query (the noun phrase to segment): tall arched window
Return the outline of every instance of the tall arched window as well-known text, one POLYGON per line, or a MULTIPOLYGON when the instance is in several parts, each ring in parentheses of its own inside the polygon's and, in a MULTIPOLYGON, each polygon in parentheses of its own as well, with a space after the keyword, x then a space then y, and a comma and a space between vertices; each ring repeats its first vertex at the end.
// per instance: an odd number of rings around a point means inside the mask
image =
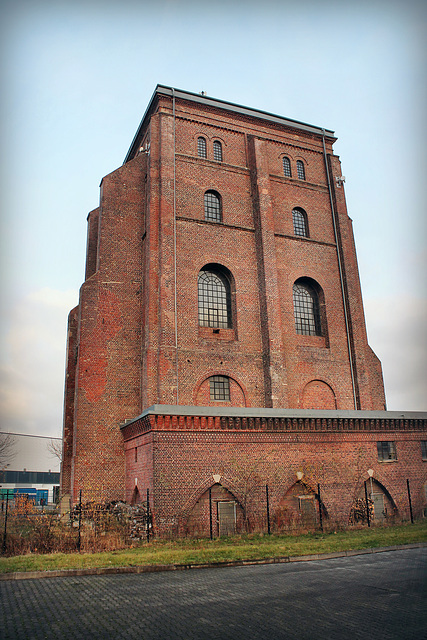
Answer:
POLYGON ((230 283, 226 275, 213 266, 208 266, 200 271, 198 278, 198 314, 200 326, 216 328, 229 328, 232 326, 231 319, 231 290, 230 283))
POLYGON ((219 194, 215 191, 210 190, 204 193, 204 206, 205 220, 216 222, 221 222, 222 218, 221 203, 221 198, 219 194))
POLYGON ((293 209, 292 213, 294 233, 296 235, 304 237, 309 237, 308 228, 308 224, 306 212, 298 207, 293 209))
POLYGON ((294 283, 293 290, 294 313, 296 333, 303 335, 309 335, 318 336, 322 335, 321 319, 320 314, 319 298, 315 288, 303 280, 299 280, 294 283))
POLYGON ((292 177, 291 169, 291 165, 290 161, 288 157, 283 157, 283 168, 284 176, 287 177, 292 177))
POLYGON ((206 158, 207 156, 207 152, 206 139, 203 137, 198 137, 197 144, 198 157, 206 158))
POLYGON ((220 162, 222 162, 223 158, 222 153, 222 147, 221 142, 217 141, 213 141, 213 150, 214 160, 220 162))
POLYGON ((303 180, 305 180, 305 169, 304 164, 301 160, 297 160, 297 171, 298 179, 303 180))

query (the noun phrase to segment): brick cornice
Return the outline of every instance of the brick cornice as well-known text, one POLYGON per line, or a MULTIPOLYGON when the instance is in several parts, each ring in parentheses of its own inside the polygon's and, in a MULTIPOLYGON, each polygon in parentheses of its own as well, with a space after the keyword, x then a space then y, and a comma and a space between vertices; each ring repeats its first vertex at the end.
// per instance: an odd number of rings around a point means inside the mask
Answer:
POLYGON ((254 229, 249 227, 238 225, 234 225, 222 222, 216 222, 195 218, 189 218, 191 217, 177 215, 176 219, 179 220, 216 227, 217 229, 221 227, 229 228, 247 232, 254 233, 254 229))
POLYGON ((327 194, 328 190, 327 186, 296 179, 278 175, 270 174, 269 178, 272 181, 284 184, 289 184, 296 185, 301 188, 323 192, 327 194))
POLYGON ((281 237, 299 242, 301 241, 304 242, 328 246, 335 249, 336 246, 335 243, 321 241, 311 238, 300 236, 291 235, 278 232, 276 232, 273 234, 277 237, 281 237))
POLYGON ((427 431, 427 413, 409 412, 405 414, 397 412, 381 412, 351 411, 345 412, 329 411, 259 409, 237 409, 233 407, 173 407, 165 406, 162 412, 162 405, 155 405, 140 416, 122 426, 121 429, 125 440, 129 440, 150 430, 169 431, 239 431, 272 432, 381 432, 384 438, 388 432, 427 431))
POLYGON ((228 171, 245 175, 249 175, 249 170, 247 167, 243 166, 229 164, 225 162, 220 162, 206 158, 200 158, 192 155, 176 152, 176 158, 181 160, 181 161, 197 165, 201 165, 205 166, 218 168, 219 166, 222 170, 226 169, 228 171))

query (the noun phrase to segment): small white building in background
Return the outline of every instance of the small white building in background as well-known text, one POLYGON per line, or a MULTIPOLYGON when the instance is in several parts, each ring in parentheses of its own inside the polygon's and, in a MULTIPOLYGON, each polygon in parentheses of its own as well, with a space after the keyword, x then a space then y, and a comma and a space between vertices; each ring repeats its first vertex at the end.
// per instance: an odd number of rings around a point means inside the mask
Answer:
POLYGON ((0 474, 0 492, 3 500, 6 494, 6 490, 9 490, 9 494, 23 493, 34 499, 36 505, 51 504, 57 501, 59 492, 60 472, 60 456, 62 439, 35 435, 0 432, 0 437, 7 437, 11 444, 8 448, 8 454, 6 462, 1 465, 0 474))

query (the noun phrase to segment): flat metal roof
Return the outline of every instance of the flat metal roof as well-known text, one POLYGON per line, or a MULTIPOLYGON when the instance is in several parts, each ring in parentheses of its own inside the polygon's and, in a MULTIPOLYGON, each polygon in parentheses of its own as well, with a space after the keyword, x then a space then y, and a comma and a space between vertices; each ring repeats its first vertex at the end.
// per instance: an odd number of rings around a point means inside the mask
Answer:
POLYGON ((178 99, 182 99, 216 108, 218 108, 242 115, 259 118, 273 123, 311 133, 318 135, 323 135, 323 133, 328 137, 334 137, 334 131, 298 121, 264 111, 247 107, 234 103, 214 98, 209 96, 178 89, 158 84, 151 98, 128 152, 124 161, 126 163, 132 155, 147 116, 151 109, 156 96, 160 95, 173 96, 178 99))

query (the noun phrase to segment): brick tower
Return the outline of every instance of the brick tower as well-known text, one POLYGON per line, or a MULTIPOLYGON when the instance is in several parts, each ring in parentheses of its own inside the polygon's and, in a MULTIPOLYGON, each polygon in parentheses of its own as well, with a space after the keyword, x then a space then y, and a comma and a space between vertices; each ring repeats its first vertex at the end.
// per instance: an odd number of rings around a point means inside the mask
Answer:
MULTIPOLYGON (((70 312, 66 382, 62 490, 74 495, 79 488, 88 487, 108 497, 124 497, 126 476, 132 490, 134 471, 125 465, 123 426, 154 405, 192 407, 212 407, 209 415, 227 415, 227 408, 279 410, 384 411, 385 403, 381 364, 368 345, 351 221, 347 214, 340 161, 331 148, 336 139, 332 131, 205 96, 158 85, 155 91, 122 166, 102 179, 99 207, 89 214, 86 271, 78 306, 70 312)), ((146 480, 152 482, 150 443, 144 446, 146 480)))

